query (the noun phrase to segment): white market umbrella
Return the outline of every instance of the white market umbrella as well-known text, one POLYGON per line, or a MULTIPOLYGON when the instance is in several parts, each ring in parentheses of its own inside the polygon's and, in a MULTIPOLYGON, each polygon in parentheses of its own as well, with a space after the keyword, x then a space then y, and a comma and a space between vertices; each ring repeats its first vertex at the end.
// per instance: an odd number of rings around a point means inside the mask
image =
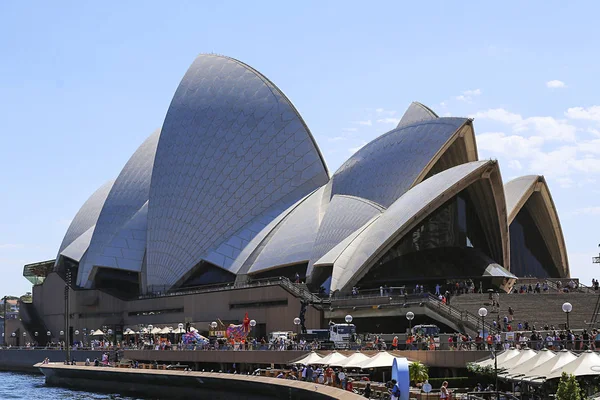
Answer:
POLYGON ((377 354, 361 363, 357 366, 363 369, 375 368, 388 367, 392 367, 394 359, 398 357, 386 351, 381 351, 377 353, 377 354))
POLYGON ((104 336, 105 334, 104 332, 98 329, 98 330, 92 332, 91 335, 92 336, 104 336))
POLYGON ((506 372, 506 377, 510 379, 519 379, 516 377, 527 375, 532 370, 548 362, 557 355, 549 349, 541 349, 537 354, 537 355, 520 364, 520 365, 513 368, 507 373, 506 372))
POLYGON ((135 333, 134 331, 129 328, 127 328, 123 334, 126 335, 134 335, 135 333))
POLYGON ((172 330, 172 333, 181 334, 186 333, 186 330, 183 328, 179 328, 179 327, 177 328, 172 330))
POLYGON ((532 381, 540 379, 542 380, 548 376, 553 371, 561 368, 565 365, 578 358, 575 354, 565 349, 557 353, 555 357, 551 359, 547 362, 527 372, 525 377, 523 377, 523 381, 532 381))
POLYGON ((149 332, 152 334, 160 334, 161 330, 161 328, 157 327, 153 327, 153 329, 149 332))
POLYGON ((163 335, 170 334, 172 332, 172 328, 170 327, 165 327, 160 330, 159 334, 163 335))
POLYGON ((509 373, 511 369, 520 365, 524 362, 536 356, 537 352, 531 349, 525 349, 520 351, 519 355, 511 358, 501 363, 498 363, 498 367, 507 370, 509 373))
POLYGON ((307 355, 300 359, 292 363, 293 364, 299 364, 306 365, 314 363, 318 363, 323 358, 313 351, 307 355))
MULTIPOLYGON (((511 349, 504 351, 496 356, 496 360, 498 367, 504 362, 511 358, 518 356, 520 353, 518 349, 511 348, 511 349)), ((494 359, 492 354, 492 357, 475 363, 477 365, 481 367, 494 367, 495 363, 494 359)))
POLYGON ((580 354, 578 358, 563 366, 552 371, 546 378, 547 380, 556 378, 560 378, 563 372, 577 377, 581 376, 596 375, 600 375, 600 356, 596 353, 590 350, 588 350, 580 354))
POLYGON ((336 351, 334 351, 317 362, 312 362, 309 364, 330 365, 338 365, 338 363, 346 359, 347 357, 336 351))
POLYGON ((337 366, 349 368, 354 368, 359 367, 361 363, 366 362, 366 360, 370 360, 370 357, 358 351, 353 354, 337 364, 334 365, 337 366))

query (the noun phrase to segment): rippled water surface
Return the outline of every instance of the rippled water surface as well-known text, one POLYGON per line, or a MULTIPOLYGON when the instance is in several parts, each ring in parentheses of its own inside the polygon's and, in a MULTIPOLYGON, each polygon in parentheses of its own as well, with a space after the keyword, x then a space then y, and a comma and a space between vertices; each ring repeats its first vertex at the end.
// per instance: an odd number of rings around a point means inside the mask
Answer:
POLYGON ((0 372, 0 399, 4 400, 10 399, 47 400, 70 399, 75 399, 82 400, 86 399, 101 400, 107 399, 114 400, 142 400, 138 398, 123 396, 117 394, 104 394, 71 390, 63 388, 45 386, 44 377, 41 375, 34 375, 4 372, 0 372))

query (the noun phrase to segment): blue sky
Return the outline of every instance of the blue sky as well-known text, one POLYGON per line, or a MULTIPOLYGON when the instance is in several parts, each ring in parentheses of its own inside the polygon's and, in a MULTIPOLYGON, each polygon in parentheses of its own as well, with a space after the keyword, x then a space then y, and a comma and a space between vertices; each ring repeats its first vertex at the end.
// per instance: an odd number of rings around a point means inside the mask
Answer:
POLYGON ((21 274, 24 263, 54 258, 67 226, 83 202, 98 186, 115 176, 142 141, 162 124, 169 102, 183 74, 198 53, 213 52, 240 59, 264 73, 290 97, 313 132, 332 172, 356 149, 393 127, 411 101, 426 103, 440 115, 474 116, 480 157, 499 159, 505 180, 525 174, 545 173, 562 221, 573 275, 588 283, 600 274, 591 263, 600 242, 600 92, 598 40, 600 35, 598 3, 526 2, 429 2, 423 7, 414 2, 257 2, 64 2, 4 2, 0 3, 0 242, 0 294, 21 294, 31 288, 21 274))

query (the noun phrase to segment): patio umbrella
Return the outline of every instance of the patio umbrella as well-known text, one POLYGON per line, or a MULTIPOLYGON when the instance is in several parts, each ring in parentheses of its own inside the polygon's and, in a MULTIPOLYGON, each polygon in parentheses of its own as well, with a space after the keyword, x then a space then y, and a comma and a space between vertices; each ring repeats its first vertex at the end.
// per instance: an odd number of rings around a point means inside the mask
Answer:
POLYGON ((91 335, 92 336, 104 336, 105 334, 104 332, 98 329, 98 330, 92 332, 91 335))
POLYGON ((134 331, 129 328, 127 328, 123 334, 127 336, 128 335, 134 335, 135 333, 134 331))

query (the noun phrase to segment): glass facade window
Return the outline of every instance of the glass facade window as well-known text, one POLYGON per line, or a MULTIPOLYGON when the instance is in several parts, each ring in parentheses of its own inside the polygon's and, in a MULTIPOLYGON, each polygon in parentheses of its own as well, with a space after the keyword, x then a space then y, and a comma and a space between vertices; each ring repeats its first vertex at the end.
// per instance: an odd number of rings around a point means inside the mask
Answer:
POLYGON ((358 286, 363 288, 376 287, 383 285, 402 284, 416 280, 464 278, 472 278, 481 277, 488 266, 496 263, 491 257, 490 247, 468 190, 465 189, 436 210, 403 238, 380 259, 378 263, 367 273, 358 286))
POLYGON ((550 277, 559 278, 560 276, 558 269, 555 264, 539 230, 526 205, 519 212, 509 227, 510 235, 511 272, 519 277, 532 277, 545 278, 550 277))

